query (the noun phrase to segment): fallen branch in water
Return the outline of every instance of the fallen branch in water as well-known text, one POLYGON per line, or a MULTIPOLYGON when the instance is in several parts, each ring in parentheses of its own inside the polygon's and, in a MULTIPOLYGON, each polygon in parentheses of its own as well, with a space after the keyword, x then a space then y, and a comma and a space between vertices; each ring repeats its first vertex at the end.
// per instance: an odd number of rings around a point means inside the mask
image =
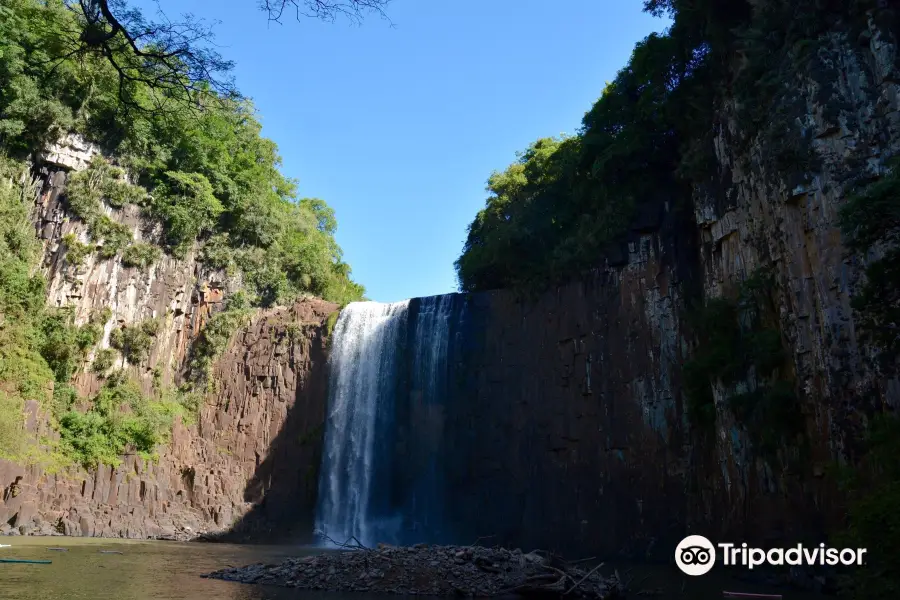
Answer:
POLYGON ((340 548, 358 550, 373 550, 364 545, 354 536, 352 536, 342 543, 335 540, 320 530, 318 530, 313 534, 324 539, 333 545, 340 548), (352 540, 353 544, 350 543, 352 540))
POLYGON ((601 563, 596 566, 590 571, 580 580, 575 585, 575 586, 571 588, 563 594, 564 596, 569 594, 589 577, 597 570, 605 564, 601 563))

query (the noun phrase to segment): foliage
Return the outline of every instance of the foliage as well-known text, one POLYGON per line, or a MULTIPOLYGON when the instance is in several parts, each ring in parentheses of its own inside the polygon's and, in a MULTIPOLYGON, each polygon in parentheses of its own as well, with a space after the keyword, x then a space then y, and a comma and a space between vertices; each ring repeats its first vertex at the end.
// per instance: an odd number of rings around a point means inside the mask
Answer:
POLYGON ((760 141, 759 160, 767 173, 805 177, 813 161, 810 139, 800 128, 795 97, 791 94, 795 73, 812 71, 827 95, 833 79, 817 54, 817 39, 840 22, 849 30, 865 22, 864 10, 874 7, 874 0, 798 0, 646 0, 645 11, 672 19, 672 24, 664 34, 652 34, 637 44, 629 61, 586 114, 579 132, 571 138, 537 140, 506 171, 490 176, 486 205, 471 222, 461 255, 455 263, 461 290, 472 291, 523 285, 540 289, 599 265, 635 222, 636 211, 643 215, 661 211, 663 205, 690 207, 692 189, 716 182, 720 175, 712 143, 722 105, 736 106, 738 146, 760 141))
POLYGON ((35 332, 38 336, 38 347, 41 355, 54 373, 56 382, 67 383, 85 359, 88 353, 99 340, 102 332, 98 324, 92 321, 80 327, 74 325, 72 311, 64 309, 56 309, 45 314, 41 320, 39 329, 35 332))
POLYGON ((133 238, 131 231, 128 227, 123 224, 115 222, 105 215, 101 215, 97 220, 91 230, 91 234, 102 240, 102 244, 98 246, 98 254, 103 259, 110 259, 116 256, 132 242, 133 238))
POLYGON ((159 328, 159 323, 151 319, 137 324, 123 326, 112 331, 110 335, 110 346, 120 352, 128 362, 139 366, 148 358, 149 352, 159 328))
POLYGON ((174 417, 180 413, 180 408, 168 401, 151 399, 144 396, 137 385, 122 376, 109 377, 104 386, 92 400, 90 409, 85 412, 70 410, 59 418, 61 441, 66 453, 76 462, 86 467, 91 467, 101 463, 113 465, 120 464, 122 454, 129 450, 147 457, 152 456, 157 445, 167 440, 174 417))
POLYGON ((194 390, 193 386, 189 384, 186 384, 173 388, 161 390, 160 395, 163 404, 176 411, 185 425, 190 425, 196 423, 200 409, 204 402, 203 394, 194 390))
MULTIPOLYGON (((127 203, 143 201, 144 193, 139 187, 132 185, 125 180, 124 172, 121 168, 112 166, 107 160, 97 155, 92 161, 88 168, 77 172, 69 177, 66 197, 71 211, 88 225, 89 234, 95 240, 103 243, 96 247, 99 255, 103 260, 115 257, 131 243, 133 238, 131 230, 126 226, 110 219, 103 211, 101 200, 105 200, 114 206, 121 206, 127 203)), ((70 251, 74 248, 80 253, 86 253, 89 249, 78 247, 74 237, 65 236, 70 239, 65 242, 70 251), (74 242, 71 247, 69 241, 74 242)))
POLYGON ((895 599, 900 591, 900 578, 897 574, 896 564, 900 557, 900 514, 896 509, 900 499, 900 421, 893 415, 881 415, 872 422, 867 442, 868 447, 859 467, 851 470, 843 483, 850 499, 844 526, 834 534, 836 543, 848 547, 868 548, 865 568, 855 570, 849 574, 850 584, 845 590, 850 597, 869 600, 895 599))
POLYGON ((329 338, 333 335, 334 328, 340 315, 340 311, 334 311, 327 316, 326 323, 326 329, 327 335, 329 338))
POLYGON ((78 402, 78 395, 76 390, 70 384, 57 382, 54 387, 50 409, 51 415, 58 420, 64 414, 73 409, 78 402))
POLYGON ((0 458, 15 458, 21 454, 25 445, 24 418, 22 401, 20 397, 9 394, 0 387, 0 458))
POLYGON ((168 243, 171 249, 179 256, 183 256, 197 238, 203 234, 212 231, 224 208, 213 192, 212 186, 203 174, 195 173, 186 173, 169 171, 165 173, 165 180, 155 188, 151 205, 153 213, 163 221, 168 243))
MULTIPOLYGON (((119 0, 55 0, 51 6, 71 10, 77 17, 59 40, 54 59, 67 58, 83 63, 90 60, 107 62, 118 91, 117 100, 123 109, 139 111, 155 110, 162 111, 171 110, 171 105, 195 107, 211 90, 226 97, 239 97, 231 73, 233 63, 220 57, 214 42, 212 26, 192 15, 185 15, 180 21, 172 19, 158 8, 159 20, 149 22, 140 11, 119 0)), ((384 8, 391 0, 267 0, 258 6, 273 21, 280 22, 284 13, 330 20, 342 15, 358 22, 365 12, 373 12, 385 18, 384 8)), ((8 10, 0 4, 1 15, 8 10)))
POLYGON ((218 269, 223 271, 229 275, 234 275, 237 271, 237 258, 239 251, 232 247, 229 241, 229 237, 227 233, 222 233, 211 236, 203 245, 200 255, 200 260, 206 265, 214 269, 218 269))
POLYGON ((162 252, 158 247, 151 244, 143 243, 134 243, 127 247, 123 253, 122 258, 122 262, 124 266, 145 269, 149 268, 161 258, 162 252))
POLYGON ((62 241, 66 250, 65 259, 68 264, 77 267, 81 265, 86 257, 94 250, 92 245, 80 242, 75 234, 70 233, 63 236, 62 241))
POLYGON ((489 200, 470 226, 463 252, 456 264, 461 289, 468 291, 483 290, 495 287, 530 285, 543 286, 597 265, 608 248, 626 232, 637 208, 665 201, 686 202, 691 190, 676 174, 685 141, 692 136, 694 104, 708 98, 696 61, 679 56, 673 37, 653 34, 636 46, 630 64, 605 88, 601 97, 585 116, 578 136, 535 141, 506 172, 494 173, 488 181, 489 200))
POLYGON ((866 280, 859 292, 853 299, 852 304, 859 316, 858 323, 862 332, 882 350, 881 357, 884 367, 893 369, 900 351, 900 245, 900 169, 900 161, 894 160, 888 174, 850 197, 841 210, 840 217, 841 225, 848 249, 852 252, 865 255, 875 248, 882 249, 881 256, 869 262, 865 270, 866 280))
POLYGON ((91 366, 92 371, 100 375, 105 375, 114 364, 116 356, 116 352, 111 348, 104 348, 97 351, 91 366))
POLYGON ((226 302, 224 309, 212 316, 207 324, 201 331, 199 337, 191 349, 191 354, 190 368, 192 381, 199 383, 207 380, 214 360, 222 353, 237 330, 248 323, 251 313, 249 302, 243 293, 239 292, 231 296, 226 302))
MULTIPOLYGON (((111 4, 112 21, 99 9, 107 3, 66 3, 59 0, 0 0, 6 16, 0 20, 0 152, 26 156, 72 130, 101 145, 119 164, 97 157, 87 170, 74 174, 66 185, 70 209, 88 224, 89 234, 95 242, 103 241, 99 254, 106 259, 127 251, 133 258, 131 231, 104 216, 101 199, 114 206, 137 203, 162 222, 167 249, 180 257, 197 241, 214 246, 201 255, 245 274, 252 302, 263 305, 286 302, 309 293, 342 303, 361 298, 364 290, 352 280, 334 238, 336 224, 333 211, 320 199, 297 199, 295 185, 278 171, 281 165, 275 144, 261 136, 261 127, 251 103, 192 79, 200 73, 183 71, 178 64, 154 64, 189 77, 178 87, 161 72, 146 80, 135 75, 162 57, 142 41, 153 39, 188 52, 202 63, 212 57, 204 39, 169 38, 162 32, 184 31, 176 23, 150 23, 123 3, 111 4), (136 47, 127 42, 126 32, 143 32, 136 47), (87 24, 110 28, 99 38, 87 24)), ((196 32, 209 34, 202 26, 196 32)))
POLYGON ((44 312, 44 279, 32 269, 39 246, 28 218, 28 208, 33 198, 34 189, 27 175, 26 166, 6 160, 0 155, 0 441, 0 454, 10 458, 18 456, 25 451, 24 418, 23 412, 26 401, 46 402, 55 376, 55 372, 40 353, 44 342, 42 331, 44 312))
POLYGON ((88 224, 93 225, 102 214, 102 201, 106 201, 110 206, 121 208, 129 204, 142 204, 146 198, 146 192, 140 187, 129 183, 124 169, 113 165, 101 155, 95 155, 86 169, 73 173, 68 179, 66 189, 69 206, 72 212, 88 224))

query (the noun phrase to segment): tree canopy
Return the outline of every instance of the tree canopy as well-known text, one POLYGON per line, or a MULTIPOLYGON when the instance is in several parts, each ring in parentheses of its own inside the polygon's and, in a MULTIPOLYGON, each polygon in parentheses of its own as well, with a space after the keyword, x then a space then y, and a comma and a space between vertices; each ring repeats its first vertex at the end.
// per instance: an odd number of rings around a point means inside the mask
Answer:
POLYGON ((719 107, 726 98, 735 103, 741 126, 736 144, 758 137, 766 143, 766 157, 778 171, 801 166, 806 157, 803 138, 787 111, 790 77, 799 70, 810 45, 826 30, 842 21, 849 29, 865 27, 865 10, 876 7, 876 0, 799 0, 645 0, 644 9, 653 15, 671 17, 672 25, 663 34, 653 34, 637 44, 630 59, 585 116, 578 134, 568 139, 541 139, 530 146, 507 170, 489 177, 486 204, 470 225, 462 252, 455 264, 461 290, 470 291, 522 285, 544 286, 600 265, 612 242, 622 239, 639 206, 662 202, 689 207, 693 187, 707 183, 717 174, 712 139, 719 107))
POLYGON ((210 67, 191 67, 191 61, 209 61, 224 69, 229 65, 209 53, 185 49, 195 40, 171 28, 164 34, 122 3, 19 0, 0 0, 0 152, 20 158, 35 153, 68 133, 79 133, 102 146, 145 192, 118 182, 110 167, 95 163, 83 176, 73 177, 68 194, 72 210, 91 225, 92 238, 103 239, 108 259, 129 246, 130 234, 112 246, 106 242, 120 233, 99 215, 98 201, 139 203, 148 215, 164 224, 163 246, 171 255, 182 256, 199 242, 202 257, 212 265, 243 273, 255 300, 262 305, 287 301, 305 292, 343 303, 362 298, 363 288, 349 279, 350 272, 333 237, 337 226, 334 213, 323 200, 297 198, 295 182, 280 173, 281 160, 274 142, 264 138, 252 104, 209 79, 210 67), (146 79, 147 69, 159 74, 151 82, 146 79), (174 75, 167 65, 187 70, 174 75))
MULTIPOLYGON (((108 62, 118 81, 118 101, 124 108, 159 111, 167 109, 170 103, 197 105, 207 98, 209 90, 226 99, 240 97, 231 72, 234 64, 220 55, 214 44, 213 24, 188 13, 174 20, 160 9, 155 19, 149 19, 139 10, 128 5, 127 0, 54 0, 74 15, 57 34, 57 43, 47 56, 52 61, 98 57, 108 62), (136 88, 149 88, 158 92, 150 95, 136 93, 136 88)), ((333 21, 340 16, 358 22, 366 13, 374 13, 386 18, 385 8, 391 0, 262 0, 258 7, 267 15, 270 22, 281 23, 290 16, 300 19, 305 17, 333 21)))

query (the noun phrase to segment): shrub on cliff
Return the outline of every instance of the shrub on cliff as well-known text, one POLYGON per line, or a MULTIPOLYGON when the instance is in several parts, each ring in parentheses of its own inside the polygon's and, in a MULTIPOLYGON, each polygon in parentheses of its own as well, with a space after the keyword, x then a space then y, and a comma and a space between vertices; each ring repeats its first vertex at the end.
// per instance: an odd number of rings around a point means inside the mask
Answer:
POLYGON ((155 188, 151 205, 152 213, 163 221, 167 243, 177 256, 183 257, 187 251, 202 234, 213 231, 223 210, 222 204, 215 196, 212 186, 205 176, 199 173, 188 173, 169 171, 165 173, 165 180, 155 188))
POLYGON ((112 367, 115 361, 116 353, 112 348, 103 348, 105 349, 98 350, 91 365, 91 370, 95 373, 102 377, 105 376, 106 372, 112 367))
POLYGON ((222 353, 237 330, 248 322, 251 314, 249 303, 245 294, 238 292, 230 297, 222 311, 212 316, 206 326, 202 329, 198 338, 191 349, 190 368, 190 379, 196 383, 207 383, 210 370, 215 359, 222 353))
POLYGON ((154 320, 148 320, 141 323, 121 327, 112 331, 110 335, 110 347, 120 351, 129 362, 135 365, 140 365, 146 360, 159 326, 158 322, 154 320))
POLYGON ((62 415, 59 420, 62 447, 66 454, 76 462, 86 467, 102 464, 118 465, 121 461, 121 456, 127 451, 135 452, 146 458, 152 458, 158 445, 168 440, 174 420, 188 414, 190 410, 170 396, 160 397, 145 396, 137 385, 119 373, 109 377, 103 387, 91 401, 91 408, 85 412, 71 410, 62 415))
POLYGON ((21 398, 15 395, 8 394, 5 390, 0 389, 0 458, 9 458, 14 459, 21 455, 25 445, 24 416, 21 398))
POLYGON ((135 243, 128 246, 123 253, 122 258, 122 264, 127 267, 131 267, 143 269, 147 269, 155 263, 161 258, 162 254, 161 250, 157 247, 151 244, 143 243, 135 243))

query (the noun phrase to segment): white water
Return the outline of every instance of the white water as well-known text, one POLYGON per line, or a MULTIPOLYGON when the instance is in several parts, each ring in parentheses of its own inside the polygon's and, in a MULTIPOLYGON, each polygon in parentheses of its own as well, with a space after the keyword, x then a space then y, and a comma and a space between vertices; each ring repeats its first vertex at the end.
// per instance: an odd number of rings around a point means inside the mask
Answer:
MULTIPOLYGON (((400 534, 401 522, 413 515, 384 514, 385 508, 398 499, 389 497, 390 482, 377 481, 377 473, 391 473, 391 442, 395 405, 398 398, 410 398, 411 394, 400 394, 398 372, 407 367, 405 356, 409 358, 411 370, 407 384, 415 393, 409 401, 421 406, 437 403, 443 399, 452 306, 452 295, 420 299, 414 323, 409 321, 409 301, 385 304, 371 302, 351 303, 340 314, 331 338, 329 400, 315 529, 340 544, 353 538, 368 546, 383 540, 379 536, 400 534), (413 328, 409 349, 405 348, 408 328, 413 328)), ((427 517, 437 488, 430 484, 436 476, 432 473, 420 484, 421 491, 399 501, 427 517)))
POLYGON ((324 475, 319 493, 322 499, 317 516, 317 529, 334 540, 342 543, 354 537, 362 543, 369 543, 370 524, 366 518, 372 483, 371 478, 374 454, 375 422, 380 400, 390 393, 395 355, 393 351, 403 331, 408 301, 389 304, 371 303, 351 303, 342 311, 332 333, 330 390, 323 459, 324 475))

